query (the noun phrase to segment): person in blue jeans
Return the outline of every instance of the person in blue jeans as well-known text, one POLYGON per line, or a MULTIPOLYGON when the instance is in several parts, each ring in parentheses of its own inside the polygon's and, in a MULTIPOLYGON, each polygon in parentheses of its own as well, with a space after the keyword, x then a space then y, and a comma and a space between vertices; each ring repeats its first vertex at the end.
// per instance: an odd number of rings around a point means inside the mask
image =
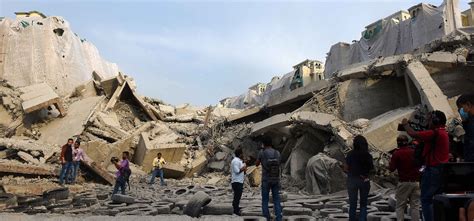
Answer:
POLYGON ((280 193, 279 195, 280 187, 280 153, 276 150, 272 148, 272 141, 270 137, 263 137, 262 142, 263 150, 260 151, 256 164, 256 166, 262 165, 262 178, 261 182, 262 206, 262 212, 267 221, 271 220, 271 218, 268 206, 269 200, 269 194, 271 190, 273 198, 274 210, 276 221, 282 221, 282 211, 280 193))
POLYGON ((115 161, 113 163, 117 169, 116 176, 116 181, 112 195, 119 193, 118 192, 120 188, 120 190, 122 195, 125 195, 126 179, 125 169, 129 170, 130 169, 129 164, 129 152, 125 150, 122 154, 122 161, 118 162, 118 159, 115 161))
POLYGON ((445 126, 447 121, 446 115, 442 112, 438 110, 434 111, 429 113, 427 117, 429 130, 419 131, 415 131, 410 125, 407 118, 402 120, 402 124, 409 135, 420 140, 424 143, 423 151, 424 165, 422 168, 422 173, 420 189, 421 189, 420 198, 422 206, 423 220, 426 221, 430 221, 434 220, 433 207, 433 199, 436 194, 440 193, 441 183, 441 164, 449 162, 449 136, 445 126))
POLYGON ((368 196, 370 189, 370 185, 369 174, 374 168, 373 162, 373 158, 370 154, 368 150, 368 143, 365 137, 359 135, 354 138, 353 143, 353 149, 348 154, 346 158, 346 163, 344 168, 348 175, 347 182, 347 187, 349 199, 349 220, 352 221, 358 220, 361 221, 367 221, 367 202, 368 196), (358 195, 360 194, 359 208, 360 208, 359 218, 357 219, 356 215, 357 207, 358 195))
POLYGON ((72 146, 74 141, 71 137, 69 140, 68 138, 67 144, 63 145, 61 151, 60 162, 61 160, 62 168, 60 174, 59 181, 60 185, 63 185, 66 178, 66 182, 69 183, 71 182, 71 177, 68 176, 68 174, 71 174, 73 169, 73 151, 72 146))
POLYGON ((157 157, 155 158, 154 159, 152 163, 154 169, 152 173, 152 175, 149 184, 154 184, 155 179, 158 175, 160 178, 160 182, 161 186, 165 186, 164 177, 163 167, 166 163, 166 161, 162 158, 162 154, 161 153, 157 153, 157 157))

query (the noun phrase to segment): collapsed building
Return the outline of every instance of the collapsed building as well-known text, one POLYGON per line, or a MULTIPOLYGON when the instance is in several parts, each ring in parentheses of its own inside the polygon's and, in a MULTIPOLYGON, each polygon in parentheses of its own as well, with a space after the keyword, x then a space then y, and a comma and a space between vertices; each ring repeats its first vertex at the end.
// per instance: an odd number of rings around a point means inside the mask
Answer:
MULTIPOLYGON (((243 147, 244 153, 253 162, 260 148, 258 137, 264 135, 272 137, 274 147, 281 152, 283 168, 283 188, 290 200, 283 213, 295 215, 312 215, 317 210, 320 218, 343 212, 343 203, 334 211, 322 211, 324 203, 344 200, 345 175, 340 167, 355 135, 362 134, 368 139, 378 174, 374 180, 375 197, 371 201, 393 198, 380 196, 393 190, 395 179, 387 170, 390 151, 396 148, 397 126, 403 118, 411 118, 432 110, 442 110, 450 120, 450 134, 455 137, 462 136, 456 123, 458 117, 455 99, 461 94, 474 89, 472 31, 469 27, 460 27, 461 19, 473 19, 460 15, 456 1, 447 0, 439 7, 421 4, 378 21, 366 28, 360 41, 352 44, 337 44, 332 47, 325 64, 316 60, 306 60, 294 66, 292 71, 265 84, 254 84, 245 94, 223 100, 216 106, 197 108, 187 104, 178 106, 169 105, 160 100, 142 96, 136 92, 137 86, 132 77, 119 71, 118 66, 102 59, 93 45, 73 32, 64 18, 53 16, 49 17, 37 11, 18 13, 16 19, 3 18, 0 22, 1 41, 0 74, 1 78, 0 91, 2 103, 0 107, 0 170, 3 193, 17 196, 16 201, 5 203, 9 211, 36 213, 54 212, 69 214, 130 215, 130 210, 144 208, 128 205, 114 211, 107 193, 115 180, 113 173, 116 169, 108 160, 126 150, 132 153, 133 184, 139 188, 132 195, 143 203, 155 197, 166 198, 164 204, 157 204, 151 212, 147 205, 145 214, 168 213, 181 214, 191 192, 203 190, 216 198, 204 213, 219 215, 228 213, 229 202, 225 200, 229 166, 233 150, 243 147), (79 139, 89 159, 81 168, 80 182, 93 185, 71 185, 68 190, 79 198, 60 198, 60 204, 41 204, 38 197, 60 187, 50 179, 58 176, 60 147, 70 136, 79 139), (170 181, 177 189, 145 190, 143 181, 152 168, 152 160, 159 151, 169 163, 164 166, 165 177, 177 179, 170 181), (99 203, 99 208, 89 208, 99 203), (33 43, 28 39, 35 35, 33 43)), ((249 206, 243 213, 249 215, 260 215, 255 200, 259 190, 254 188, 243 204, 249 206)), ((251 166, 247 174, 249 188, 259 186, 260 167, 251 166)))

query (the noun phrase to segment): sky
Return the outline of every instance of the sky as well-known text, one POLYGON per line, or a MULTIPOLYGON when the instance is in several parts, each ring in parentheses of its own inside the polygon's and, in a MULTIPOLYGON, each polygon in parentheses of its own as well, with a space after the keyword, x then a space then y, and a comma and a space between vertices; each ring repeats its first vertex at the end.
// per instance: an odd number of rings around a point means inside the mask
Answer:
MULTIPOLYGON (((349 42, 360 39, 360 34, 366 25, 400 10, 418 4, 422 0, 394 0, 282 1, 278 0, 234 1, 158 1, 104 0, 100 1, 40 0, 31 1, 17 0, 0 0, 0 16, 14 17, 14 11, 23 11, 38 10, 47 15, 62 16, 69 22, 73 31, 94 44, 104 59, 118 64, 120 70, 134 78, 137 84, 139 93, 146 96, 157 98, 174 105, 189 103, 199 106, 215 104, 224 98, 238 95, 247 91, 248 87, 258 82, 268 83, 273 76, 282 75, 292 70, 292 66, 306 59, 316 59, 324 62, 326 55, 332 45, 338 42, 349 42)), ((422 2, 438 5, 442 4, 442 0, 426 0, 422 2)), ((460 0, 460 9, 468 9, 467 0, 460 0)))

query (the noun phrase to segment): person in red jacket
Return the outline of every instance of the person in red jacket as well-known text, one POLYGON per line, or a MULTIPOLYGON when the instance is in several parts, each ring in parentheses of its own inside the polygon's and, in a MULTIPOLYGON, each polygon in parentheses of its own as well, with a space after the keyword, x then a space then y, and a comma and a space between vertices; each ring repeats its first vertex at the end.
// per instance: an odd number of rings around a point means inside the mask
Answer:
POLYGON ((395 150, 391 158, 389 166, 389 170, 393 172, 397 169, 399 180, 396 190, 396 210, 397 220, 404 220, 404 214, 408 203, 410 204, 411 212, 411 220, 418 221, 419 219, 420 197, 420 189, 419 182, 420 176, 419 167, 416 165, 414 156, 415 152, 414 148, 410 147, 408 137, 405 135, 400 135, 397 139, 397 143, 398 149, 395 150))
POLYGON ((442 112, 437 110, 430 113, 427 117, 429 124, 429 130, 419 131, 415 131, 409 124, 407 119, 403 119, 402 124, 409 135, 420 140, 424 143, 423 155, 424 159, 424 166, 422 167, 421 188, 421 202, 424 221, 433 221, 433 199, 434 195, 439 193, 441 185, 441 164, 449 162, 449 137, 445 127, 447 120, 446 115, 442 112))

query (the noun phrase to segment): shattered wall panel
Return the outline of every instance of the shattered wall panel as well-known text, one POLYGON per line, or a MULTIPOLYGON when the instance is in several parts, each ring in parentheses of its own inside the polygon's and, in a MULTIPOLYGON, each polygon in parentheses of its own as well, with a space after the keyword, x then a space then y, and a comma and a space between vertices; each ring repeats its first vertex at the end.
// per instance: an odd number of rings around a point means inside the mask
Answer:
POLYGON ((0 21, 0 33, 4 36, 1 48, 3 48, 2 61, 3 66, 0 70, 0 78, 8 80, 13 85, 19 87, 26 86, 37 83, 46 82, 53 87, 58 94, 65 95, 73 91, 75 87, 91 78, 93 70, 105 76, 112 76, 118 74, 118 69, 117 65, 106 61, 101 58, 96 47, 87 41, 77 36, 70 28, 69 23, 60 17, 49 17, 45 18, 31 17, 29 18, 18 18, 17 20, 6 18, 0 21), (52 31, 56 29, 64 30, 60 35, 52 31), (27 22, 29 25, 25 27, 20 22, 27 22))
POLYGON ((409 106, 409 102, 407 92, 403 78, 399 78, 393 77, 394 78, 372 79, 354 79, 343 82, 339 88, 339 94, 342 105, 342 115, 344 120, 351 121, 361 118, 370 119, 390 110, 402 107, 409 106))

